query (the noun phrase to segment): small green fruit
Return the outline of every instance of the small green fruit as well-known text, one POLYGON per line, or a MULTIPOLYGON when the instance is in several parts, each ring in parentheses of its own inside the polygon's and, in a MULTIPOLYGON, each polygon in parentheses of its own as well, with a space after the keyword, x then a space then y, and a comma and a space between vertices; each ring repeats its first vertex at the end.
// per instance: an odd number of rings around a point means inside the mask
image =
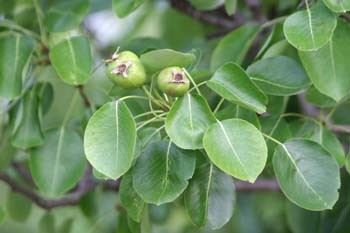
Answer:
POLYGON ((141 87, 146 81, 146 74, 145 70, 143 66, 140 62, 138 57, 134 53, 127 51, 118 54, 114 54, 111 60, 108 60, 107 65, 106 73, 108 78, 118 86, 129 89, 141 87))
POLYGON ((183 96, 188 90, 190 86, 190 82, 189 81, 180 67, 169 67, 164 69, 159 73, 157 81, 159 89, 168 95, 176 97, 181 96, 183 96))

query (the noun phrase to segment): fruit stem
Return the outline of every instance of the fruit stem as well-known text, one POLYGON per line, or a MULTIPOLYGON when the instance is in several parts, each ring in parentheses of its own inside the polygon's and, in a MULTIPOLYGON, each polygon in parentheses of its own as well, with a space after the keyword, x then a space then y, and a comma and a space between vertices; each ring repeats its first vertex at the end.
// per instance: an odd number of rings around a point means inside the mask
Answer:
POLYGON ((170 106, 168 105, 163 101, 161 101, 157 99, 155 99, 147 89, 144 85, 142 88, 145 93, 149 99, 150 100, 155 104, 161 108, 165 110, 170 109, 170 106))

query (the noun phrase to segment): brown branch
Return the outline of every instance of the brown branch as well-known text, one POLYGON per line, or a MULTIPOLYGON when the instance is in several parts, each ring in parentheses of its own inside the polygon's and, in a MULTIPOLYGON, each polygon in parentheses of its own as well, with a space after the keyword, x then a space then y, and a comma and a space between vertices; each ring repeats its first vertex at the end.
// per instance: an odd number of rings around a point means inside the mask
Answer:
POLYGON ((78 89, 81 96, 83 100, 85 107, 89 108, 91 105, 91 104, 84 90, 84 86, 83 85, 79 85, 75 87, 78 89))
POLYGON ((235 182, 236 190, 240 192, 247 192, 266 191, 280 191, 280 187, 278 183, 275 179, 258 179, 255 183, 251 183, 235 180, 235 182))
POLYGON ((332 131, 336 133, 345 133, 350 134, 350 125, 335 125, 329 124, 331 125, 327 125, 327 128, 332 131))

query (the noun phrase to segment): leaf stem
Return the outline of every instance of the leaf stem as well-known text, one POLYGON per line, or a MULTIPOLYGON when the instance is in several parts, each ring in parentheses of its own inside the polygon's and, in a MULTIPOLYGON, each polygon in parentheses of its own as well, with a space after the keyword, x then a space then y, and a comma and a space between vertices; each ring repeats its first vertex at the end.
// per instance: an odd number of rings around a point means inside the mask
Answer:
POLYGON ((8 29, 16 30, 23 33, 28 35, 41 42, 41 40, 40 35, 23 27, 19 25, 14 23, 11 21, 4 19, 3 18, 0 22, 0 26, 3 27, 10 28, 8 29))
POLYGON ((213 112, 215 114, 220 108, 224 102, 225 100, 226 99, 222 98, 221 99, 217 105, 213 112))
POLYGON ((202 96, 202 95, 197 85, 190 74, 189 73, 185 68, 182 68, 182 69, 186 75, 190 80, 192 83, 198 94, 202 96))
POLYGON ((278 23, 280 23, 284 21, 285 21, 288 16, 283 16, 276 18, 272 20, 268 21, 263 24, 262 23, 262 27, 263 29, 269 27, 278 23))
POLYGON ((276 139, 264 133, 262 133, 263 136, 270 140, 279 145, 283 145, 283 143, 282 143, 276 139))
POLYGON ((141 124, 136 128, 136 132, 137 131, 146 125, 150 123, 160 121, 164 121, 165 119, 165 118, 161 116, 164 116, 168 113, 166 112, 164 113, 163 113, 159 115, 157 116, 159 117, 154 117, 148 120, 143 122, 138 122, 141 124), (160 117, 162 118, 157 118, 160 117))
POLYGON ((152 114, 158 113, 162 113, 165 111, 161 110, 152 110, 154 111, 149 111, 135 116, 134 119, 136 119, 152 114))
POLYGON ((33 2, 36 14, 39 26, 39 27, 41 38, 42 43, 46 46, 47 45, 47 41, 46 34, 43 22, 43 13, 41 9, 37 0, 32 0, 32 2, 33 2))

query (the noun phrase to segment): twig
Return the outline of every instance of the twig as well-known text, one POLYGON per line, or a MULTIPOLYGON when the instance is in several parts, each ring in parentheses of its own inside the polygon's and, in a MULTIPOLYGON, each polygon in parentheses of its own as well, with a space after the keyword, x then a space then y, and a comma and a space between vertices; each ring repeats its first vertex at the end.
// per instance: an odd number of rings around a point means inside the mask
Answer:
POLYGON ((255 182, 256 183, 251 183, 240 181, 235 181, 236 190, 240 192, 247 192, 266 191, 280 191, 280 187, 278 183, 275 179, 260 179, 255 182))
POLYGON ((84 91, 84 87, 83 85, 79 85, 77 86, 76 86, 79 91, 80 94, 83 100, 85 107, 89 108, 91 105, 91 104, 85 92, 84 91))

